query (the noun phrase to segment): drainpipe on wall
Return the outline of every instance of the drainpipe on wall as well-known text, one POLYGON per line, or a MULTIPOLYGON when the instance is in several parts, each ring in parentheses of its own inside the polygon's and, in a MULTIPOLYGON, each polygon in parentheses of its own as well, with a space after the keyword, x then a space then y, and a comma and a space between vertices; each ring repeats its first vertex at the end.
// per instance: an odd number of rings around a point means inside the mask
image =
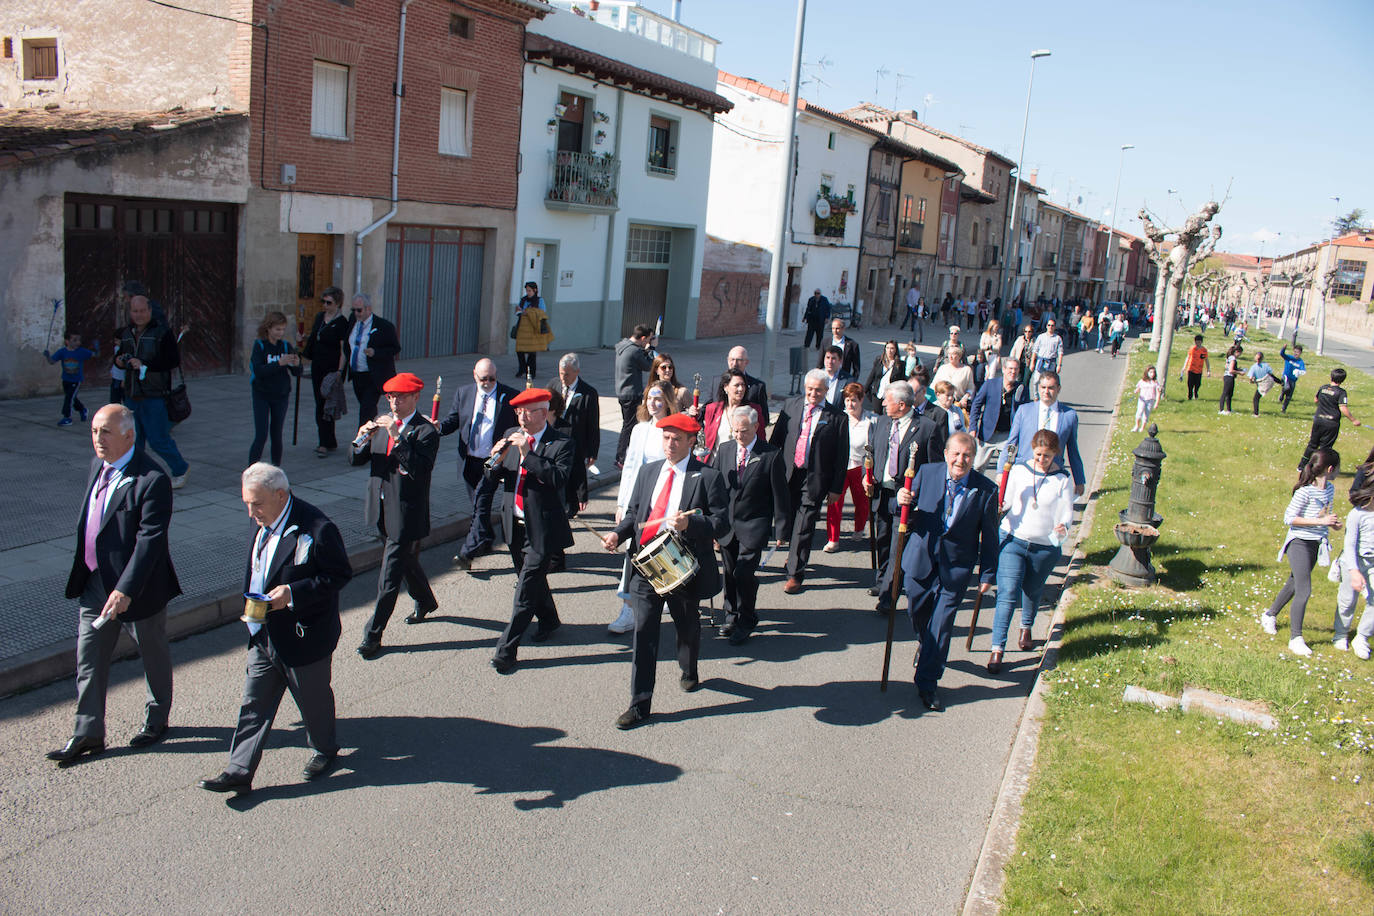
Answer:
POLYGON ((399 148, 399 139, 402 99, 404 94, 403 73, 407 10, 412 0, 402 0, 400 16, 395 84, 393 90, 395 98, 390 208, 384 215, 358 232, 355 239, 355 294, 362 291, 363 259, 363 239, 386 224, 396 215, 398 208, 399 148))
MULTIPOLYGON (((607 237, 604 263, 602 296, 597 341, 606 341, 604 333, 609 303, 612 267, 614 258, 616 213, 608 213, 607 237)), ((622 173, 626 163, 623 156, 622 138, 623 130, 624 90, 617 88, 616 120, 615 127, 615 155, 621 160, 622 173)), ((623 291, 622 293, 622 316, 623 314, 623 291)))

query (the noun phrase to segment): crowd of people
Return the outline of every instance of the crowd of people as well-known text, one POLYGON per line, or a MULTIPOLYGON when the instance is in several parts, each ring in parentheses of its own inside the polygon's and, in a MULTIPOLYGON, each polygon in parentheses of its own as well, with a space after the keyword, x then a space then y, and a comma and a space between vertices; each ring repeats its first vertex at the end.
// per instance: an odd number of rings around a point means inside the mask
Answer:
MULTIPOLYGON (((932 366, 921 362, 913 343, 885 342, 861 382, 861 346, 835 318, 799 393, 771 404, 765 381, 750 375, 747 349, 731 348, 718 377, 685 385, 650 327, 638 325, 614 349, 614 393, 623 414, 615 461, 621 473, 612 528, 599 536, 605 550, 626 550, 607 629, 632 636, 630 703, 614 724, 624 730, 651 721, 661 619, 665 608, 675 624, 680 689, 698 688, 704 601, 723 595, 719 636, 738 647, 759 628, 759 570, 776 551, 785 554, 782 594, 806 590, 817 526, 825 515, 825 553, 844 549, 844 493, 854 503, 852 531, 872 556, 868 592, 879 616, 905 609, 918 642, 914 681, 922 704, 938 712, 955 613, 969 592, 999 588, 988 673, 1000 672, 1014 610, 1021 607, 1014 651, 1033 651, 1032 629, 1046 580, 1057 563, 1086 477, 1077 442, 1078 414, 1059 401, 1065 346, 1050 312, 1007 342, 995 317, 984 324, 970 359, 954 323, 932 366)), ((322 309, 299 352, 290 344, 282 312, 265 315, 249 358, 256 436, 241 481, 243 503, 256 526, 245 563, 244 595, 266 607, 262 620, 246 615, 249 658, 244 700, 224 771, 200 782, 210 792, 249 792, 277 706, 288 689, 300 708, 312 752, 303 778, 323 777, 337 756, 330 660, 341 634, 337 594, 353 575, 336 525, 293 493, 280 463, 286 391, 309 362, 322 457, 336 450, 342 384, 348 379, 359 404, 357 431, 347 449, 351 463, 368 469, 364 516, 383 542, 375 601, 356 651, 366 661, 377 659, 403 586, 413 603, 404 623, 421 624, 440 607, 419 555, 430 529, 430 491, 443 437, 456 436, 457 470, 472 500, 473 518, 453 564, 467 571, 504 541, 514 572, 509 622, 496 643, 490 664, 501 676, 518 672, 523 641, 548 642, 563 626, 550 576, 564 567, 573 541, 571 520, 585 508, 600 443, 599 393, 582 378, 579 356, 568 352, 546 386, 533 384, 534 352, 522 356, 524 387, 502 384, 493 360, 480 358, 443 417, 421 410, 426 381, 396 369, 397 332, 364 295, 353 296, 351 321, 342 313, 343 292, 332 287, 322 294, 322 309)), ((148 380, 166 365, 175 340, 146 313, 146 298, 131 297, 124 400, 101 408, 92 421, 93 458, 67 594, 79 602, 77 720, 71 740, 47 756, 63 765, 104 749, 104 696, 114 642, 125 623, 142 648, 149 698, 135 747, 161 742, 170 722, 171 672, 166 648, 166 603, 181 592, 167 542, 177 470, 162 452, 157 415, 149 422, 131 401, 152 396, 148 380)), ((531 298, 519 311, 546 323, 543 304, 531 298)), ((81 343, 69 338, 65 360, 81 343)))

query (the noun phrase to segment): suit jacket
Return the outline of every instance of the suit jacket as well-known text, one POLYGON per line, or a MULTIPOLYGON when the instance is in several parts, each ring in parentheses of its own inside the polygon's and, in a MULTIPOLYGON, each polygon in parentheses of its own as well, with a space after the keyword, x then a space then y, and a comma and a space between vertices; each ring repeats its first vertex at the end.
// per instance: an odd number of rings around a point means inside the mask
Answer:
MULTIPOLYGON (((270 643, 286 665, 296 667, 313 663, 332 654, 340 637, 339 592, 353 576, 343 540, 336 526, 316 507, 293 495, 290 510, 264 580, 264 593, 281 584, 291 589, 291 606, 268 613, 265 627, 270 643)), ((244 577, 244 592, 251 588, 252 553, 256 547, 259 532, 255 530, 249 543, 249 558, 244 577)))
MULTIPOLYGON (((395 325, 374 312, 371 318, 371 326, 361 345, 362 349, 373 348, 374 354, 370 357, 364 357, 374 385, 379 389, 384 382, 396 375, 395 360, 401 351, 401 346, 395 325)), ((346 345, 348 349, 348 369, 352 368, 352 350, 357 322, 354 318, 350 322, 346 345)))
POLYGON ((374 452, 371 439, 360 450, 353 450, 351 461, 355 466, 370 463, 370 477, 380 482, 376 487, 370 486, 367 500, 371 501, 380 498, 380 506, 371 505, 384 525, 387 538, 398 542, 418 540, 430 533, 430 482, 439 447, 439 432, 432 422, 417 409, 411 420, 402 431, 390 454, 386 453, 386 436, 375 435, 378 444, 374 452))
POLYGON ((744 550, 761 551, 769 539, 771 520, 772 540, 779 541, 788 537, 790 505, 782 452, 759 437, 755 439, 742 475, 738 467, 738 443, 733 440, 722 443, 712 457, 711 466, 721 474, 728 492, 729 529, 717 539, 724 546, 736 540, 744 550))
MULTIPOLYGON (((979 388, 973 400, 970 415, 970 431, 980 440, 986 442, 994 435, 1001 413, 1003 390, 1003 381, 1001 377, 986 380, 979 388)), ((1018 382, 1015 386, 1013 410, 1029 402, 1029 392, 1027 386, 1018 382)))
MULTIPOLYGON (((723 401, 714 401, 704 406, 702 417, 703 434, 707 449, 713 452, 717 443, 725 408, 723 401)), ((746 401, 745 406, 753 407, 758 414, 759 419, 756 429, 756 435, 761 438, 765 436, 766 426, 762 405, 746 401)))
POLYGON ((845 410, 845 404, 843 390, 849 383, 856 382, 857 378, 842 369, 836 377, 836 383, 833 394, 827 393, 826 403, 834 407, 842 412, 845 410))
MULTIPOLYGON (((1075 485, 1085 484, 1084 469, 1077 443, 1078 417, 1075 410, 1057 402, 1057 426, 1053 430, 1060 438, 1061 450, 1054 463, 1054 467, 1064 467, 1066 454, 1075 485)), ((1006 443, 1015 443, 1018 460, 1024 460, 1031 455, 1031 442, 1039 427, 1039 401, 1024 404, 1015 412, 1006 443)), ((1004 446, 999 465, 999 471, 1011 461, 1011 451, 1004 446)))
MULTIPOLYGON (((686 530, 681 534, 699 565, 698 572, 686 586, 697 599, 709 598, 720 592, 721 580, 713 542, 725 536, 729 529, 729 507, 725 484, 719 472, 694 458, 688 458, 679 504, 676 508, 681 511, 700 509, 702 514, 689 517, 686 530)), ((644 465, 637 474, 628 509, 615 531, 622 543, 629 543, 632 554, 640 548, 640 533, 651 516, 655 487, 665 458, 644 465)), ((641 576, 637 568, 630 564, 631 577, 641 576)))
MULTIPOLYGON (((475 382, 459 388, 455 395, 449 412, 438 424, 439 436, 446 436, 455 432, 459 433, 458 448, 460 462, 472 457, 484 460, 490 455, 473 455, 470 451, 471 446, 470 437, 474 415, 476 411, 478 386, 475 382)), ((515 389, 498 381, 492 393, 496 400, 495 420, 493 426, 493 442, 500 438, 500 431, 512 428, 516 423, 515 413, 508 401, 518 393, 515 389)), ((462 474, 461 462, 458 470, 462 474)))
MULTIPOLYGON (((518 449, 511 447, 501 462, 486 471, 488 478, 504 484, 505 494, 502 513, 504 529, 508 536, 515 529, 514 500, 521 467, 526 471, 523 501, 527 540, 531 549, 546 556, 556 549, 571 546, 573 539, 565 508, 566 490, 575 458, 574 446, 568 435, 547 423, 536 447, 529 452, 521 462, 518 449)), ((513 429, 501 435, 509 435, 513 429)))
MULTIPOLYGON (((850 337, 844 336, 842 348, 843 356, 840 371, 841 375, 849 376, 856 380, 860 367, 860 357, 858 343, 850 337)), ((833 345, 833 338, 828 338, 822 343, 816 368, 824 368, 824 352, 827 347, 833 345)))
MULTIPOLYGON (((807 474, 802 496, 804 502, 813 505, 820 505, 828 494, 842 493, 849 455, 848 420, 843 412, 828 404, 823 404, 821 413, 815 419, 805 463, 807 474)), ((781 450, 784 471, 790 474, 804 415, 804 396, 794 396, 787 401, 777 416, 769 442, 781 450)))
MULTIPOLYGON (((599 455, 600 424, 599 393, 593 387, 579 377, 554 426, 569 437, 574 447, 574 458, 565 491, 566 512, 569 518, 577 516, 580 504, 588 501, 587 459, 595 460, 599 455)), ((562 392, 561 378, 554 378, 547 386, 549 390, 562 392)))
MULTIPOLYGON (((107 593, 118 590, 130 597, 130 605, 120 618, 129 622, 146 618, 162 610, 170 600, 182 593, 169 553, 168 531, 172 513, 172 484, 163 465, 137 446, 119 478, 111 484, 96 538, 96 570, 107 593)), ((87 508, 104 463, 98 458, 93 458, 77 524, 75 553, 65 592, 67 598, 80 598, 92 572, 86 568, 84 554, 87 508)))
POLYGON ((929 581, 933 575, 945 589, 960 593, 967 585, 975 565, 979 568, 981 582, 991 583, 995 581, 999 549, 997 497, 997 487, 991 480, 976 472, 969 471, 965 495, 949 525, 945 527, 944 518, 948 466, 942 461, 921 467, 913 481, 912 493, 916 501, 912 508, 909 533, 902 559, 903 573, 919 582, 929 581))
MULTIPOLYGON (((868 396, 876 402, 878 399, 878 388, 885 373, 883 355, 881 352, 875 360, 865 383, 865 390, 868 396)), ((899 356, 894 365, 889 382, 900 380, 905 380, 907 376, 904 357, 899 356)))
MULTIPOLYGON (((944 437, 940 434, 947 433, 947 422, 938 422, 928 413, 923 415, 914 414, 898 446, 899 467, 896 479, 898 486, 902 484, 913 442, 917 445, 916 465, 918 470, 926 464, 943 461, 944 437)), ((883 472, 889 458, 889 449, 893 420, 885 415, 876 419, 869 427, 870 443, 873 449, 874 473, 875 486, 881 487, 883 472)))
POLYGON ((770 418, 767 387, 764 381, 746 373, 745 379, 746 385, 745 402, 753 405, 761 411, 761 418, 764 428, 768 426, 770 418))

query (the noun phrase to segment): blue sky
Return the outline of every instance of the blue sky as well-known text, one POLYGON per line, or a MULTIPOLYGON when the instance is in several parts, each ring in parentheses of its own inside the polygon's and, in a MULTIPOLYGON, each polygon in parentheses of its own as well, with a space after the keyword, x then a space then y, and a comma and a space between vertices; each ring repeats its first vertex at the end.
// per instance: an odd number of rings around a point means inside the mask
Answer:
MULTIPOLYGON (((1111 207, 1122 143, 1136 146, 1126 153, 1116 225, 1139 234, 1135 213, 1144 203, 1173 226, 1211 197, 1230 195, 1216 221, 1224 227, 1222 250, 1270 255, 1304 246, 1326 235, 1331 217, 1359 206, 1374 216, 1374 94, 1369 81, 1374 14, 1372 0, 1305 0, 1301 3, 1161 0, 1134 4, 1048 0, 1038 3, 921 3, 908 0, 808 0, 802 96, 836 110, 864 100, 916 109, 924 121, 1017 158, 1032 49, 1048 48, 1054 55, 1037 61, 1025 166, 1056 199, 1101 219, 1111 207)), ((794 0, 683 0, 682 22, 720 39, 717 64, 726 70, 782 88, 789 76, 796 7, 794 0)), ((641 4, 666 14, 671 0, 640 0, 641 4)))

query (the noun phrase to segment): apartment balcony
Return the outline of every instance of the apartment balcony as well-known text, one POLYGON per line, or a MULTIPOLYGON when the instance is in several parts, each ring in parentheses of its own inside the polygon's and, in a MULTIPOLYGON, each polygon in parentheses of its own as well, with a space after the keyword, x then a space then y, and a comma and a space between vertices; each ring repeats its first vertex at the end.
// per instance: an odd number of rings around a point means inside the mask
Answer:
POLYGON ((548 209, 602 213, 618 210, 618 188, 620 160, 612 155, 554 150, 550 152, 549 184, 544 204, 548 209))
POLYGON ((982 267, 987 268, 1000 266, 999 256, 999 246, 995 245, 985 245, 983 248, 982 267))

